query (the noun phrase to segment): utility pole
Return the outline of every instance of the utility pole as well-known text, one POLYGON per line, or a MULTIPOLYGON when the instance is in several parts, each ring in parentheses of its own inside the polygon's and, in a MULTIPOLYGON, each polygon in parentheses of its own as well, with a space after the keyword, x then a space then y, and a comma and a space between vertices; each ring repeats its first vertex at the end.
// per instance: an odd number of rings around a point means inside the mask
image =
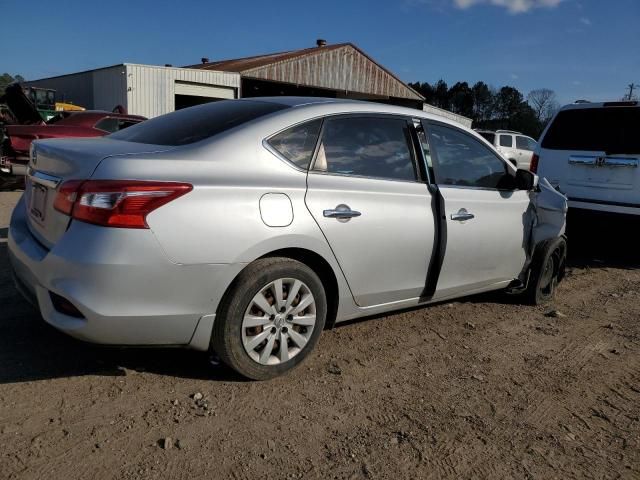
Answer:
POLYGON ((632 83, 628 85, 629 91, 628 97, 627 95, 628 100, 632 100, 633 98, 633 92, 636 87, 638 87, 639 86, 634 83, 632 83))

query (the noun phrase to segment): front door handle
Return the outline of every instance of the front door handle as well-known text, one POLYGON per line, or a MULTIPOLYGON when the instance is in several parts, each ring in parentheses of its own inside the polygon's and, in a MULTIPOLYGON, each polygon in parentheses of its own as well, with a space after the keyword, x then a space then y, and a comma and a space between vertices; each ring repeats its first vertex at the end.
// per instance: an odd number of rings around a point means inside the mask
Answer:
POLYGON ((323 216, 329 218, 348 219, 361 216, 361 212, 353 210, 351 210, 349 206, 344 204, 341 204, 332 209, 323 210, 323 216))
POLYGON ((471 213, 469 213, 466 209, 462 208, 456 213, 454 213, 450 215, 451 220, 458 221, 464 221, 474 219, 475 215, 471 213))

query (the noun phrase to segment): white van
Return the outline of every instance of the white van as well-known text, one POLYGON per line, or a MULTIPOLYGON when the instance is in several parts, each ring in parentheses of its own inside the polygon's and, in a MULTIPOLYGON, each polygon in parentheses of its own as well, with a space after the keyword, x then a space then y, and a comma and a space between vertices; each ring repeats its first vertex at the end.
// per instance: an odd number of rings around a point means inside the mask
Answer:
POLYGON ((531 163, 531 171, 546 179, 569 198, 569 208, 640 215, 640 103, 635 101, 599 103, 578 103, 565 106, 556 115, 544 131, 531 163))

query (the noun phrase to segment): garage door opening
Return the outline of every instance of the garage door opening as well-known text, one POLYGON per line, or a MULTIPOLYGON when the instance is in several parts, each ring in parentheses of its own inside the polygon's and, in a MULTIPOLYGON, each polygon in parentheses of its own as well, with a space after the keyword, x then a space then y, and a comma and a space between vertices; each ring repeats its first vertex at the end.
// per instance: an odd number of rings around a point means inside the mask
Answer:
POLYGON ((235 88, 230 88, 204 84, 176 81, 175 84, 175 110, 177 110, 193 106, 225 99, 232 99, 237 97, 235 88))
POLYGON ((175 94, 175 110, 179 110, 185 108, 206 103, 222 100, 223 99, 217 98, 203 97, 199 96, 189 95, 185 95, 175 94))

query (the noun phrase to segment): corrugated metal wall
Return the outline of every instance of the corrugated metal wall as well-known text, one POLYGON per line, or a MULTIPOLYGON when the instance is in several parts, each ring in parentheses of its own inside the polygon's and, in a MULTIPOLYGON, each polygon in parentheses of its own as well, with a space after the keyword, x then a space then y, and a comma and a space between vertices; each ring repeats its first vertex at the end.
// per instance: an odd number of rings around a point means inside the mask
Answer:
POLYGON ((323 51, 320 47, 317 53, 286 60, 268 65, 242 71, 243 76, 293 84, 325 88, 343 91, 358 92, 388 97, 406 98, 419 100, 423 99, 388 72, 350 45, 339 48, 323 51))
MULTIPOLYGON (((175 85, 176 81, 189 83, 203 88, 212 87, 212 92, 216 91, 220 93, 220 98, 238 98, 240 87, 240 75, 236 73, 131 64, 124 64, 101 69, 26 82, 27 85, 56 89, 58 99, 73 103, 91 109, 111 111, 117 105, 122 105, 131 114, 142 115, 149 118, 175 111, 175 85)), ((213 92, 209 97, 216 97, 213 92)))
POLYGON ((73 74, 25 82, 26 85, 43 88, 55 89, 57 93, 57 97, 58 101, 64 101, 90 109, 94 108, 93 84, 92 86, 93 71, 87 71, 73 74))
POLYGON ((170 112, 175 110, 175 81, 188 82, 204 86, 208 85, 233 90, 233 98, 238 98, 240 86, 240 75, 235 73, 167 67, 161 67, 132 64, 125 64, 127 85, 127 107, 129 113, 141 115, 150 118, 170 112))
POLYGON ((111 111, 119 104, 127 109, 126 82, 126 66, 120 65, 104 69, 93 71, 92 85, 94 98, 93 109, 111 111))

